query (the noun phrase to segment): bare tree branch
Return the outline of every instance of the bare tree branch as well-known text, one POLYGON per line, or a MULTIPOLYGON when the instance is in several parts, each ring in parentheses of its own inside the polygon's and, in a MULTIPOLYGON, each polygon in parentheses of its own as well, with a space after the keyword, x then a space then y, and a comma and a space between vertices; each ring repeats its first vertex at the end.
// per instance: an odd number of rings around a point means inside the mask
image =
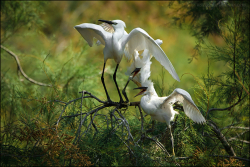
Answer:
MULTIPOLYGON (((85 120, 89 115, 94 113, 106 107, 106 106, 103 105, 103 106, 97 108, 93 110, 92 110, 86 114, 84 118, 82 119, 78 129, 77 134, 74 141, 74 144, 76 140, 78 136, 79 136, 79 137, 76 143, 79 142, 80 138, 80 130, 82 125, 85 120)), ((85 133, 83 132, 81 136, 85 133)))
POLYGON ((141 119, 141 133, 143 133, 143 128, 144 130, 143 126, 143 122, 144 118, 142 113, 140 105, 138 105, 139 111, 140 111, 141 119))
MULTIPOLYGON (((94 118, 92 118, 92 114, 89 116, 91 117, 91 121, 92 125, 96 131, 97 133, 98 131, 98 130, 94 123, 94 118)), ((94 114, 97 115, 99 114, 94 114)))
POLYGON ((226 128, 235 129, 241 129, 250 130, 250 127, 243 127, 228 125, 230 126, 227 126, 223 128, 219 129, 221 130, 228 129, 226 128))
MULTIPOLYGON (((230 145, 227 141, 225 137, 221 132, 220 130, 215 123, 210 120, 206 122, 208 123, 207 124, 211 127, 212 127, 213 131, 215 132, 216 136, 221 142, 228 154, 232 156, 236 156, 236 155, 233 148, 230 145)), ((208 110, 207 115, 208 117, 209 112, 212 111, 218 110, 220 111, 227 110, 238 104, 243 98, 241 99, 239 99, 238 102, 231 106, 223 109, 219 109, 213 108, 208 110)), ((183 108, 177 105, 177 106, 173 107, 175 108, 179 108, 177 109, 183 110, 183 108)))
POLYGON ((207 113, 206 118, 207 119, 210 112, 213 111, 223 111, 228 110, 235 106, 243 100, 246 96, 242 98, 239 98, 237 102, 229 107, 221 109, 217 108, 213 108, 209 109, 207 113))
MULTIPOLYGON (((80 92, 78 93, 82 93, 81 100, 81 107, 80 105, 81 110, 81 114, 80 117, 81 115, 80 122, 80 128, 82 126, 82 121, 81 123, 82 117, 82 106, 83 98, 85 94, 85 91, 80 92)), ((80 129, 80 130, 81 130, 82 129, 80 129)))
POLYGON ((42 83, 34 80, 28 77, 24 72, 21 66, 18 56, 11 51, 5 47, 1 45, 2 50, 3 49, 12 56, 13 56, 16 61, 16 62, 18 66, 19 71, 20 71, 25 78, 29 81, 35 84, 42 86, 52 87, 52 85, 42 83))
MULTIPOLYGON (((250 163, 250 159, 248 159, 240 157, 233 156, 219 155, 208 155, 211 157, 219 157, 232 158, 241 160, 245 161, 249 161, 250 163)), ((190 159, 194 157, 192 156, 188 156, 190 157, 175 157, 176 159, 183 160, 190 159)))
POLYGON ((149 137, 145 136, 146 139, 154 141, 165 153, 167 153, 168 156, 170 156, 170 155, 163 145, 163 143, 162 145, 159 141, 149 137))
POLYGON ((125 126, 126 126, 128 133, 128 139, 127 139, 128 141, 130 137, 134 143, 134 141, 133 137, 130 131, 129 125, 126 119, 125 120, 125 116, 124 118, 123 116, 117 109, 117 107, 115 110, 123 120, 125 126))
POLYGON ((234 151, 234 150, 227 141, 225 137, 217 127, 215 123, 214 123, 210 120, 211 121, 207 121, 207 123, 211 128, 212 126, 212 128, 215 133, 217 137, 221 142, 227 152, 230 156, 236 156, 235 152, 234 151))
POLYGON ((228 141, 237 140, 247 144, 250 144, 250 142, 245 140, 241 140, 235 137, 228 139, 228 141))
MULTIPOLYGON (((239 134, 237 132, 237 136, 231 137, 233 138, 237 138, 246 133, 246 132, 250 132, 249 131, 250 130, 245 131, 239 134)), ((229 138, 229 140, 230 140, 230 139, 229 138)))

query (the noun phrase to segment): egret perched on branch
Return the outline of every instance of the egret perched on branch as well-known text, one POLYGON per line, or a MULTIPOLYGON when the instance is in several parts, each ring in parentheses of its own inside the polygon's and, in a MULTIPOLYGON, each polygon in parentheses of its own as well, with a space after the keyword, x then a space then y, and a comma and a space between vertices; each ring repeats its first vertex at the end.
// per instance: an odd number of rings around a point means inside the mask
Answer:
POLYGON ((116 75, 117 69, 125 52, 128 52, 124 55, 130 60, 133 56, 135 51, 138 51, 148 49, 151 55, 153 55, 165 68, 172 75, 174 79, 180 81, 180 80, 175 70, 170 61, 164 52, 159 45, 155 42, 151 36, 149 36, 147 32, 140 28, 134 28, 128 35, 124 29, 126 26, 124 22, 120 20, 106 21, 108 20, 98 20, 107 24, 108 29, 113 28, 113 32, 105 31, 103 27, 99 25, 89 23, 85 23, 75 26, 75 27, 82 36, 88 43, 92 48, 93 42, 94 37, 101 42, 101 44, 105 45, 103 52, 104 58, 104 62, 101 80, 104 87, 108 102, 110 103, 112 102, 110 98, 106 89, 103 76, 106 62, 109 59, 114 59, 117 64, 113 77, 120 99, 120 103, 124 102, 123 101, 116 80, 116 75))
POLYGON ((175 155, 174 150, 174 141, 171 130, 171 126, 170 122, 174 119, 175 114, 178 114, 178 112, 174 110, 172 105, 176 102, 178 101, 184 104, 183 105, 183 106, 185 114, 195 122, 200 123, 202 124, 206 122, 204 117, 203 116, 200 112, 198 108, 193 101, 189 93, 183 89, 177 88, 168 96, 164 97, 158 97, 158 96, 154 88, 153 84, 150 80, 146 80, 143 84, 142 82, 142 87, 136 88, 134 89, 141 89, 141 93, 140 91, 136 96, 140 95, 144 95, 143 96, 140 101, 140 104, 143 110, 152 117, 153 120, 156 120, 160 122, 166 122, 169 128, 170 133, 171 137, 172 147, 173 151, 173 155, 175 155))
MULTIPOLYGON (((127 86, 131 79, 138 87, 141 87, 141 83, 145 82, 150 76, 151 71, 150 70, 150 66, 152 62, 150 60, 152 57, 149 53, 148 49, 144 49, 143 53, 141 55, 142 58, 140 58, 139 54, 136 50, 134 53, 133 61, 129 67, 127 69, 126 75, 129 76, 128 80, 122 92, 125 98, 127 103, 129 101, 126 94, 126 90, 125 92, 127 86)), ((163 43, 162 40, 158 39, 154 41, 160 46, 163 43)))

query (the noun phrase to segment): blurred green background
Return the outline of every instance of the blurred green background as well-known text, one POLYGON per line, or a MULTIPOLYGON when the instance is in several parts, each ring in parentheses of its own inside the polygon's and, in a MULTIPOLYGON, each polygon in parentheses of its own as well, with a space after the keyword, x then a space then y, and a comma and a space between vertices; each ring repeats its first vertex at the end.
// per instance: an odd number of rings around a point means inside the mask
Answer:
MULTIPOLYGON (((169 2, 161 1, 127 1, 55 1, 43 3, 44 13, 40 16, 44 21, 44 26, 33 32, 32 24, 29 29, 22 28, 7 40, 3 45, 7 47, 19 56, 22 67, 28 76, 38 81, 49 84, 50 80, 43 70, 43 60, 46 67, 52 73, 56 73, 60 71, 66 74, 70 72, 65 70, 64 66, 83 66, 82 71, 87 69, 83 67, 88 67, 88 70, 97 71, 94 73, 86 74, 84 78, 86 83, 79 86, 79 91, 83 89, 94 93, 99 92, 100 98, 104 100, 106 97, 101 82, 101 72, 103 65, 103 45, 100 46, 94 45, 91 49, 87 43, 74 28, 74 26, 83 23, 90 23, 101 24, 96 20, 101 19, 111 20, 120 19, 126 23, 126 31, 129 32, 136 27, 140 27, 150 34, 152 38, 163 40, 162 48, 172 63, 177 73, 181 79, 181 82, 175 81, 168 72, 163 70, 161 65, 153 58, 151 68, 151 79, 156 83, 158 79, 160 84, 162 84, 161 77, 164 71, 164 84, 165 90, 177 88, 176 87, 185 89, 192 95, 192 87, 196 82, 194 77, 200 77, 203 73, 207 72, 207 58, 205 54, 189 63, 188 59, 194 54, 195 39, 184 26, 182 30, 172 24, 172 17, 176 15, 173 9, 169 8, 169 2), (80 55, 76 58, 72 53, 78 53, 84 47, 84 54, 80 55), (95 86, 86 82, 95 83, 95 86), (49 56, 44 60, 49 53, 49 56)), ((115 67, 115 62, 109 59, 106 66, 105 78, 105 82, 112 99, 117 101, 118 96, 112 77, 115 67)), ((13 74, 13 77, 18 77, 16 63, 11 56, 6 53, 1 53, 1 72, 6 71, 13 74)), ((117 81, 121 91, 124 86, 127 78, 124 74, 129 64, 124 57, 117 72, 117 81)), ((140 97, 133 98, 136 93, 132 88, 137 86, 131 82, 129 87, 127 93, 131 101, 135 101, 140 100, 140 97)), ((212 43, 222 46, 224 41, 218 37, 210 36, 208 40, 212 43)), ((217 72, 226 68, 223 64, 218 63, 210 67, 210 71, 217 72)), ((16 79, 15 84, 21 84, 28 83, 27 79, 22 82, 16 79)), ((58 81, 55 83, 62 87, 65 83, 58 81)), ((173 7, 178 4, 174 2, 173 7)), ((37 88, 41 90, 46 88, 37 88)))

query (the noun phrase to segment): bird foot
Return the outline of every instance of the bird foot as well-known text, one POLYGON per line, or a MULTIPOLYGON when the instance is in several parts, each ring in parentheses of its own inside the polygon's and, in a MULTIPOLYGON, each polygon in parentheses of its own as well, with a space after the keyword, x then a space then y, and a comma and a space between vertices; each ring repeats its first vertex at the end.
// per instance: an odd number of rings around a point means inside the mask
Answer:
POLYGON ((125 101, 125 102, 119 104, 123 107, 129 108, 128 107, 130 106, 130 102, 129 101, 125 101))
POLYGON ((125 101, 123 104, 127 106, 127 107, 130 106, 130 102, 129 101, 125 101))
POLYGON ((120 102, 118 103, 123 104, 125 103, 122 98, 121 100, 120 98, 120 102))
POLYGON ((129 105, 130 107, 130 102, 129 101, 126 103, 128 107, 129 105))

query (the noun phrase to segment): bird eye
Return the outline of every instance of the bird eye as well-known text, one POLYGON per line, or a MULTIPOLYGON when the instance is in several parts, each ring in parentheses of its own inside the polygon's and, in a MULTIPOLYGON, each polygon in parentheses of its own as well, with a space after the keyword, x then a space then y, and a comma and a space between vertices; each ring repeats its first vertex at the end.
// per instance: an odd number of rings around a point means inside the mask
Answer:
POLYGON ((118 24, 114 22, 114 25, 116 25, 118 24))

